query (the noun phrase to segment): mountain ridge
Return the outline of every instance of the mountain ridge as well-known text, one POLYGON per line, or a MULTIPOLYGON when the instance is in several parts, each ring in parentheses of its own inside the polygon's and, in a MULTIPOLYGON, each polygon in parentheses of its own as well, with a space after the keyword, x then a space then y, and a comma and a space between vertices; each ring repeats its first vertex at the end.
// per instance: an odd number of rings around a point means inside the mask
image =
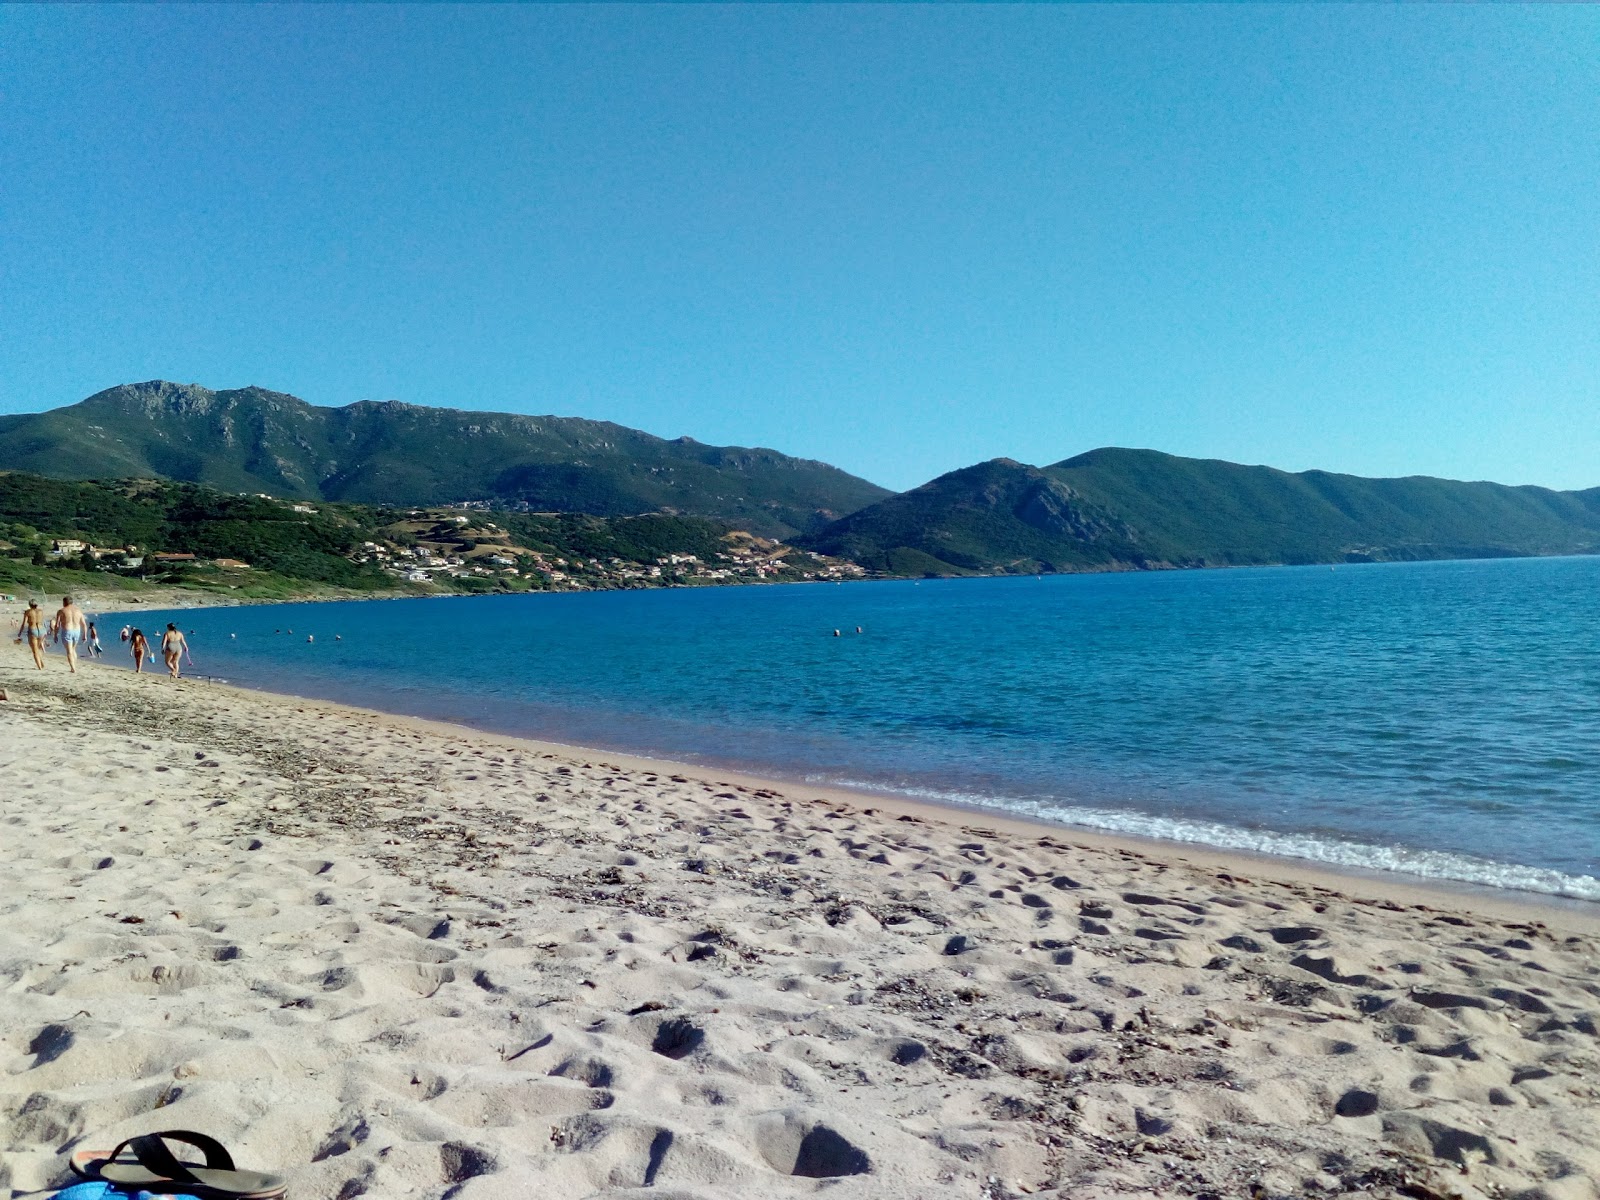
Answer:
POLYGON ((777 537, 812 528, 891 493, 820 461, 792 457, 764 447, 712 446, 688 438, 666 439, 608 421, 428 407, 396 401, 360 401, 338 408, 314 406, 297 397, 257 386, 221 390, 157 380, 108 388, 70 407, 0 418, 0 467, 60 478, 155 477, 297 498, 382 504, 432 504, 485 501, 611 516, 670 510, 735 521, 753 532, 777 537))
POLYGON ((1326 563, 1600 552, 1600 487, 1577 492, 1415 476, 1380 480, 1316 470, 1296 473, 1217 460, 1188 459, 1153 451, 1105 447, 1040 468, 1002 458, 949 472, 915 489, 874 503, 794 542, 819 553, 842 555, 871 568, 899 573, 951 574, 1326 563))
POLYGON ((709 518, 893 575, 1145 569, 1600 552, 1600 488, 1573 491, 1417 476, 1374 479, 1320 470, 1297 472, 1120 447, 1100 447, 1038 468, 1006 457, 962 467, 898 495, 816 460, 794 458, 766 448, 706 445, 686 436, 670 439, 594 419, 436 408, 399 401, 362 401, 332 409, 259 386, 220 391, 158 380, 109 388, 71 407, 0 418, 0 467, 65 479, 162 478, 244 493, 380 505, 425 506, 471 502, 524 510, 629 516, 655 512, 709 518))

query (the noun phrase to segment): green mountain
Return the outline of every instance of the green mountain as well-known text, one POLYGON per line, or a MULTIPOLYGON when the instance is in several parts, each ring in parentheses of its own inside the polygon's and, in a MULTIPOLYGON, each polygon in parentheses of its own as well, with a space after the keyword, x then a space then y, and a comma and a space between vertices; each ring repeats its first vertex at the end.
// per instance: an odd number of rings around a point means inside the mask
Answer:
POLYGON ((809 550, 832 547, 827 553, 849 558, 871 569, 901 574, 943 574, 1013 569, 1029 571, 1110 568, 1120 564, 1147 565, 1135 532, 1106 508, 1086 501, 1066 485, 1035 468, 1002 458, 949 473, 908 492, 890 497, 831 524, 817 534, 795 540, 809 550))
POLYGON ((904 574, 952 574, 1001 571, 1026 572, 1518 556, 1600 552, 1600 488, 1577 492, 1428 478, 1370 479, 1318 471, 1298 473, 1137 450, 1101 449, 1039 469, 1003 458, 965 468, 860 510, 794 542, 812 551, 848 557, 870 568, 904 574))
POLYGON ((383 505, 435 505, 479 500, 501 502, 537 511, 577 511, 606 517, 665 511, 722 519, 774 538, 815 528, 891 493, 823 463, 789 457, 772 450, 702 445, 688 438, 667 440, 611 423, 572 418, 460 411, 389 402, 326 408, 257 387, 215 392, 199 386, 156 381, 115 387, 72 406, 37 414, 0 416, 0 467, 64 479, 150 477, 204 484, 225 491, 383 505))

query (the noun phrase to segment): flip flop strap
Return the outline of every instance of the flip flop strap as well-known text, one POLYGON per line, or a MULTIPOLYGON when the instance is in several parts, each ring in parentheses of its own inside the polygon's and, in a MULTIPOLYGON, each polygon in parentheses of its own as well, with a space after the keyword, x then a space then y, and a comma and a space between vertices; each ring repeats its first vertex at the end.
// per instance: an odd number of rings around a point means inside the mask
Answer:
POLYGON ((230 1154, 220 1142, 206 1135, 190 1131, 176 1130, 143 1135, 128 1139, 116 1147, 111 1156, 112 1160, 117 1159, 125 1148, 131 1150, 137 1162, 151 1172, 165 1179, 182 1182, 199 1182, 186 1165, 179 1161, 165 1143, 169 1140, 193 1146, 201 1151, 205 1159, 204 1166, 209 1169, 234 1170, 234 1164, 230 1154))

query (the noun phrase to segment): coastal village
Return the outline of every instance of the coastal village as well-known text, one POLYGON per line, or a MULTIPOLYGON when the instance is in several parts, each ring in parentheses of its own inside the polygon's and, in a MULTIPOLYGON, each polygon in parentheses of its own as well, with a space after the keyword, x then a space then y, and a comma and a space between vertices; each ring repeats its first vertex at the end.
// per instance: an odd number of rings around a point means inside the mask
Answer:
MULTIPOLYGON (((392 540, 364 542, 355 561, 373 564, 413 584, 472 577, 523 581, 545 590, 567 590, 845 579, 862 577, 867 573, 855 563, 805 553, 785 544, 740 531, 727 532, 720 540, 725 548, 709 559, 693 553, 666 553, 649 561, 555 553, 517 544, 513 534, 481 513, 465 514, 444 510, 414 510, 404 522, 390 528, 392 540)), ((537 514, 553 518, 560 514, 537 514)))
MULTIPOLYGON (((810 553, 778 541, 735 529, 697 543, 698 553, 682 549, 652 554, 584 553, 551 545, 527 545, 530 522, 582 521, 586 518, 556 513, 515 514, 524 531, 520 534, 496 521, 494 508, 467 505, 408 509, 352 545, 343 556, 352 564, 374 570, 413 590, 541 590, 570 591, 773 582, 840 581, 866 577, 870 572, 848 560, 810 553)), ((181 575, 196 583, 233 587, 261 565, 233 556, 210 557, 189 549, 154 550, 137 544, 107 545, 43 528, 20 547, 16 541, 0 541, 0 553, 30 552, 37 566, 78 568, 145 580, 181 575)), ((341 520, 339 511, 258 493, 248 497, 305 520, 341 520)))

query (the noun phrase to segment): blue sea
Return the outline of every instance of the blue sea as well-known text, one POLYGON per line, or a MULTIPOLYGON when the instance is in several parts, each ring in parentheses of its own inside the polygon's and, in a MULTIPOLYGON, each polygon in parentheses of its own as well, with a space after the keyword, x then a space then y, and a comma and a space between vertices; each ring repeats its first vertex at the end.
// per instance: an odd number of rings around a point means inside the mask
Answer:
MULTIPOLYGON (((741 768, 771 777, 874 789, 1111 831, 1600 901, 1600 557, 551 594, 292 605, 141 614, 148 628, 174 618, 191 636, 198 672, 241 684, 583 745, 741 768)), ((110 647, 122 618, 105 619, 110 647)))

